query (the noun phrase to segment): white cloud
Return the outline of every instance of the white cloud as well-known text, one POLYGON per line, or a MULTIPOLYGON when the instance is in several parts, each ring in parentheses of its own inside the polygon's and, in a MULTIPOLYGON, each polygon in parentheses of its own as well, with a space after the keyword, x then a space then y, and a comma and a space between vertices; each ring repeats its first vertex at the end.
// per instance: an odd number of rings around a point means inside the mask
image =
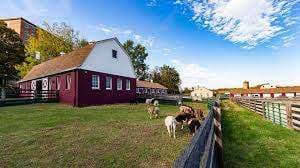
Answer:
POLYGON ((127 39, 131 39, 146 46, 148 48, 146 49, 151 49, 154 43, 154 40, 155 38, 151 36, 145 36, 138 34, 133 31, 129 29, 123 29, 121 28, 108 26, 103 24, 98 24, 100 25, 93 26, 89 26, 89 28, 98 30, 102 32, 106 35, 111 36, 116 36, 127 39))
POLYGON ((153 7, 158 5, 158 0, 147 0, 147 1, 146 5, 150 7, 153 7))
POLYGON ((178 5, 182 5, 183 3, 184 2, 180 0, 176 0, 173 4, 178 5))
POLYGON ((205 1, 193 0, 176 0, 175 4, 184 4, 188 6, 193 13, 192 20, 197 23, 209 29, 213 32, 224 37, 226 39, 243 47, 241 48, 249 49, 253 48, 260 44, 264 43, 277 36, 285 36, 286 29, 295 24, 299 18, 292 15, 292 11, 296 5, 300 2, 299 0, 227 0, 209 0, 205 1))
POLYGON ((182 86, 185 87, 190 87, 200 85, 204 86, 213 81, 215 81, 217 76, 216 73, 211 72, 206 68, 194 63, 183 63, 182 61, 174 59, 174 60, 171 61, 172 63, 178 71, 180 75, 182 82, 182 86))

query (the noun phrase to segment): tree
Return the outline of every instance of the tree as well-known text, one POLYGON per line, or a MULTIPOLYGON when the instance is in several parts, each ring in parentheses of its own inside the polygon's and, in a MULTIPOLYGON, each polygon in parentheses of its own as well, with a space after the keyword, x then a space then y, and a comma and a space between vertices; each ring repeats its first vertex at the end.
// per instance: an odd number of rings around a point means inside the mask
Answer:
POLYGON ((45 30, 52 34, 57 36, 63 39, 66 43, 71 45, 73 49, 76 49, 81 48, 88 44, 87 40, 83 39, 85 38, 80 38, 79 33, 79 32, 73 29, 72 26, 71 26, 64 22, 58 23, 56 22, 51 25, 49 23, 45 22, 44 23, 45 30))
POLYGON ((153 81, 154 82, 159 83, 167 87, 169 91, 173 93, 178 92, 178 85, 181 83, 180 76, 176 69, 173 67, 166 65, 161 66, 163 67, 157 67, 153 70, 151 74, 151 78, 153 81))
POLYGON ((16 70, 15 66, 23 62, 25 58, 24 47, 22 41, 17 33, 13 30, 7 27, 7 25, 2 21, 0 21, 0 77, 1 81, 0 85, 1 89, 1 99, 5 99, 5 93, 6 81, 11 79, 15 79, 18 71, 16 70))
POLYGON ((70 52, 75 49, 80 48, 88 44, 88 42, 84 39, 79 38, 78 32, 77 32, 70 26, 63 22, 61 24, 55 23, 52 25, 50 25, 46 22, 44 22, 44 26, 46 30, 38 28, 35 36, 30 37, 26 46, 26 57, 25 62, 16 67, 20 71, 19 76, 24 77, 32 68, 32 67, 40 63, 48 60, 54 57, 59 56, 62 52, 66 53, 70 52), (39 58, 36 58, 38 54, 39 58))
POLYGON ((148 71, 149 67, 148 66, 145 62, 147 57, 148 57, 148 54, 145 47, 140 44, 135 45, 133 41, 131 40, 127 40, 123 45, 123 46, 129 55, 131 60, 136 74, 138 79, 144 80, 148 78, 148 71))
POLYGON ((193 90, 190 89, 186 87, 183 89, 183 94, 189 95, 193 90))

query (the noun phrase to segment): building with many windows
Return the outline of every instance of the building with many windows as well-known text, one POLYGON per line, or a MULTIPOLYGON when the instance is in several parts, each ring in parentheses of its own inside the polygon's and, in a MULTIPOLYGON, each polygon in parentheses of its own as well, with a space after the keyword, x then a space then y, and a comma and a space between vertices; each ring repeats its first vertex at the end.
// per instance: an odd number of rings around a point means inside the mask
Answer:
POLYGON ((132 64, 128 55, 117 38, 112 38, 92 43, 82 48, 63 55, 59 56, 35 66, 31 70, 22 80, 18 82, 20 89, 25 90, 37 91, 42 90, 57 90, 59 93, 59 101, 76 106, 83 106, 103 104, 120 103, 130 102, 135 99, 136 93, 136 76, 132 64))
POLYGON ((148 97, 159 96, 163 96, 167 94, 167 92, 168 88, 158 83, 152 82, 154 81, 143 81, 137 80, 136 85, 136 93, 140 96, 148 97))
POLYGON ((252 87, 249 86, 249 82, 245 81, 242 88, 226 88, 218 89, 215 91, 219 94, 224 94, 229 96, 230 97, 247 97, 266 98, 299 98, 300 96, 300 86, 280 86, 270 85, 269 83, 257 85, 252 87))

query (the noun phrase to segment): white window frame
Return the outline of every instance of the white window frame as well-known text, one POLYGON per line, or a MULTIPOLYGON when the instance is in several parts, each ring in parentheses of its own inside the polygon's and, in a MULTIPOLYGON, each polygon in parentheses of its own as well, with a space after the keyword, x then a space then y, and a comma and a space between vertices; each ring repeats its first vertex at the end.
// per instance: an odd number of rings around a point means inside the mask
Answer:
POLYGON ((91 83, 92 81, 91 86, 92 84, 91 88, 92 86, 92 90, 96 90, 100 89, 100 79, 99 75, 92 75, 92 78, 91 83), (93 85, 95 84, 98 86, 93 85))
POLYGON ((71 88, 71 82, 72 78, 71 80, 71 75, 66 75, 66 90, 70 90, 71 88))
POLYGON ((112 77, 108 76, 107 75, 105 82, 106 91, 107 90, 112 90, 112 77), (108 78, 110 81, 110 87, 107 87, 107 82, 108 78))
POLYGON ((117 78, 117 90, 122 90, 124 88, 122 87, 123 81, 121 78, 117 78), (119 87, 119 84, 120 84, 120 87, 119 87), (120 83, 119 83, 120 82, 120 83))
POLYGON ((60 77, 57 76, 56 79, 56 89, 59 90, 60 90, 61 83, 60 82, 60 77))
POLYGON ((128 79, 126 79, 126 90, 131 90, 131 81, 128 79))

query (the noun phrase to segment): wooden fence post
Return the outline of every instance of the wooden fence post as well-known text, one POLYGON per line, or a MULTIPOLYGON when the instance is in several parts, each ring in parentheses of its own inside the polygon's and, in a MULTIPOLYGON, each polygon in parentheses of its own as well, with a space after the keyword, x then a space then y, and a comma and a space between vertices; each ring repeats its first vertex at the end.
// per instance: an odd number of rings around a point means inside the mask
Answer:
POLYGON ((38 97, 38 93, 37 90, 34 90, 33 95, 33 103, 37 102, 38 97))
POLYGON ((213 105, 214 115, 214 119, 215 135, 217 156, 217 160, 219 164, 218 167, 223 168, 224 166, 223 148, 222 138, 221 121, 221 113, 220 102, 216 102, 214 106, 213 105))
POLYGON ((289 128, 293 128, 292 119, 292 105, 291 107, 292 103, 290 102, 286 102, 286 111, 287 115, 286 113, 287 117, 287 124, 289 128))
POLYGON ((281 112, 281 108, 280 103, 278 103, 278 107, 279 115, 279 120, 281 127, 282 125, 282 121, 281 112))

